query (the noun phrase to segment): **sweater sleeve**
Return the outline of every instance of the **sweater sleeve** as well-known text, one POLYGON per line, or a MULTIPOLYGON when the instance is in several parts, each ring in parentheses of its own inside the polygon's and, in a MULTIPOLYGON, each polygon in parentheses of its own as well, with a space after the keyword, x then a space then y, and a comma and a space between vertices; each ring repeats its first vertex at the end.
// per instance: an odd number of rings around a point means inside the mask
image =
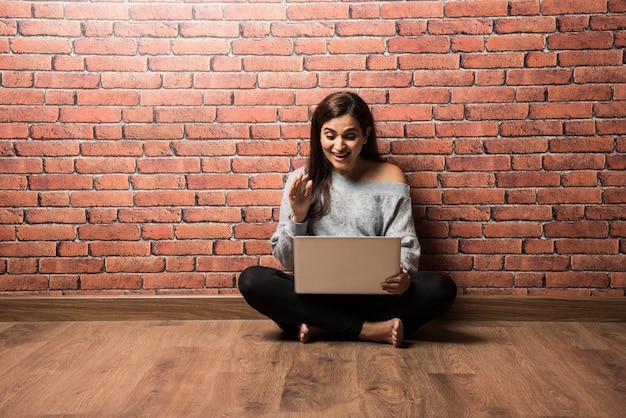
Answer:
POLYGON ((388 223, 385 232, 385 236, 395 236, 401 238, 401 263, 406 270, 410 272, 414 272, 418 270, 419 260, 421 253, 421 248, 416 234, 412 211, 411 199, 407 196, 399 199, 395 208, 389 206, 389 213, 384 215, 388 217, 387 219, 388 223))

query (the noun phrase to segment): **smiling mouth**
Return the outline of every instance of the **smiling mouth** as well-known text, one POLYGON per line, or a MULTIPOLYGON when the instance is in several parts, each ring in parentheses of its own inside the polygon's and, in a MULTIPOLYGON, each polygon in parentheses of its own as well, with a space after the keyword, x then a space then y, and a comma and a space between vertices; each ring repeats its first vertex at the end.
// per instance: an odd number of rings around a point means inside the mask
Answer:
POLYGON ((332 155, 338 160, 343 160, 347 158, 350 154, 350 152, 336 153, 338 152, 332 152, 332 155))

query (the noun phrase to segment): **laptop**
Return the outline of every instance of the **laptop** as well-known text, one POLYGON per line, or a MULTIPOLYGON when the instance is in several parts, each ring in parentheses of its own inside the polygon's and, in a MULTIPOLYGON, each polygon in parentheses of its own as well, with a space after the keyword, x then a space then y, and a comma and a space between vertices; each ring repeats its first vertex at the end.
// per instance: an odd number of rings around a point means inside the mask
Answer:
POLYGON ((390 294, 381 289, 381 284, 386 278, 396 275, 401 272, 400 261, 401 242, 399 237, 377 237, 373 236, 357 237, 297 236, 294 240, 294 270, 295 292, 299 294, 390 294))

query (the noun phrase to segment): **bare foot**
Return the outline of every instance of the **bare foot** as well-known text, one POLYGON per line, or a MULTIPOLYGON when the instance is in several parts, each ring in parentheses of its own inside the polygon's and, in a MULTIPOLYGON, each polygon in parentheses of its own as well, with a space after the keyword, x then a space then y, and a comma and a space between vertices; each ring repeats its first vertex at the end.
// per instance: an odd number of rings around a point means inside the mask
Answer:
POLYGON ((389 343, 396 347, 402 344, 403 340, 403 322, 398 318, 394 318, 390 320, 379 322, 364 322, 359 338, 368 341, 389 343))
POLYGON ((317 327, 309 325, 305 323, 301 323, 299 329, 298 337, 301 342, 304 343, 310 342, 312 338, 321 333, 321 329, 317 327))

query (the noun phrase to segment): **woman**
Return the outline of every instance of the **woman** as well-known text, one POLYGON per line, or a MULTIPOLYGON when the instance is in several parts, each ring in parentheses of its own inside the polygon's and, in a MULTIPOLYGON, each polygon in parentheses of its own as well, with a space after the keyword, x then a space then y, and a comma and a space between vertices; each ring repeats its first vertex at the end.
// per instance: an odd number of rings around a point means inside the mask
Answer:
POLYGON ((284 331, 298 333, 299 341, 306 342, 324 332, 343 335, 354 339, 389 343, 397 347, 402 343, 404 336, 447 310, 455 299, 457 287, 447 275, 429 272, 418 272, 420 249, 413 222, 409 189, 402 171, 397 166, 383 161, 378 151, 373 117, 368 106, 358 95, 346 91, 330 95, 320 102, 311 118, 311 149, 308 164, 292 173, 286 183, 281 204, 279 224, 270 241, 275 257, 289 270, 293 270, 293 237, 300 235, 339 236, 393 236, 401 238, 401 273, 393 277, 381 278, 381 286, 390 295, 300 295, 295 293, 293 275, 271 268, 256 265, 243 271, 239 279, 239 289, 249 305, 276 322, 284 331))

